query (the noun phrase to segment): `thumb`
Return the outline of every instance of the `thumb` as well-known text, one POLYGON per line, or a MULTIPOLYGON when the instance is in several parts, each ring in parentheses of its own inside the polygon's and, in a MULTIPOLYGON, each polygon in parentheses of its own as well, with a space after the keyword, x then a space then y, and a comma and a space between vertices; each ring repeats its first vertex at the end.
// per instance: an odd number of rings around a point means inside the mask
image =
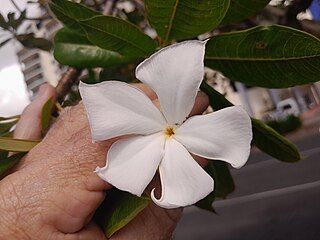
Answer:
POLYGON ((36 98, 31 104, 26 107, 22 114, 14 132, 13 137, 19 139, 37 140, 41 138, 41 117, 42 109, 44 105, 50 98, 54 98, 56 93, 54 87, 48 84, 43 84, 40 88, 36 98))
POLYGON ((95 223, 91 222, 81 230, 80 231, 76 233, 66 234, 60 233, 60 238, 57 239, 61 240, 59 239, 64 240, 106 240, 106 238, 104 234, 100 228, 95 223))

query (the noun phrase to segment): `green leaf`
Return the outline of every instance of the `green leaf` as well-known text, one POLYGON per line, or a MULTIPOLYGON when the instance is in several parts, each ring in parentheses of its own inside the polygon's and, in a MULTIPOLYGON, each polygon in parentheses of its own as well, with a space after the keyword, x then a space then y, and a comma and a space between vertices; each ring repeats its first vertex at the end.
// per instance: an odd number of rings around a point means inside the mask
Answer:
POLYGON ((117 52, 126 56, 141 57, 146 56, 154 52, 156 48, 156 42, 147 35, 143 33, 140 29, 131 23, 118 18, 107 16, 98 16, 85 20, 80 21, 81 25, 86 32, 88 40, 92 43, 104 49, 105 49, 117 52))
POLYGON ((93 17, 96 16, 102 15, 101 13, 93 10, 81 4, 76 3, 65 0, 52 0, 49 5, 51 10, 60 21, 67 27, 80 33, 84 35, 86 34, 83 30, 79 21, 82 20, 88 19, 93 17))
MULTIPOLYGON (((297 148, 294 144, 287 139, 282 136, 277 132, 273 129, 265 124, 261 121, 253 118, 251 118, 253 131, 253 142, 260 150, 281 161, 288 162, 293 162, 300 161, 301 157, 297 148)), ((201 86, 201 90, 208 95, 210 104, 214 110, 219 110, 223 108, 233 106, 233 104, 227 100, 224 96, 215 90, 205 82, 202 82, 201 86)))
POLYGON ((0 161, 6 159, 8 156, 9 152, 8 151, 0 150, 0 161))
POLYGON ((100 48, 116 52, 123 55, 133 57, 143 57, 150 54, 155 51, 156 46, 156 42, 147 35, 142 32, 138 27, 128 22, 118 18, 109 16, 105 16, 89 9, 80 4, 75 3, 64 0, 53 0, 50 6, 52 10, 63 24, 69 28, 77 31, 83 35, 86 35, 87 39, 93 44, 100 47, 100 48))
POLYGON ((16 116, 4 117, 0 117, 0 121, 13 120, 11 121, 15 120, 18 120, 20 117, 20 115, 14 115, 16 116))
POLYGON ((7 16, 8 18, 8 25, 12 27, 13 29, 17 29, 25 19, 26 17, 26 10, 25 10, 21 12, 20 16, 16 19, 15 18, 15 13, 13 12, 9 12, 7 16))
POLYGON ((273 129, 261 121, 257 119, 252 118, 253 136, 253 142, 259 149, 273 157, 284 162, 296 162, 302 159, 296 146, 273 129))
POLYGON ((270 1, 271 0, 231 0, 229 9, 228 10, 224 18, 221 23, 221 25, 226 25, 228 24, 240 22, 253 16, 254 16, 260 12, 267 6, 270 1))
POLYGON ((16 165, 25 154, 26 153, 16 153, 18 154, 11 155, 11 156, 4 159, 0 159, 0 177, 1 179, 3 175, 14 166, 16 165))
POLYGON ((156 29, 159 36, 163 38, 165 42, 171 39, 185 39, 193 37, 209 31, 218 26, 224 17, 228 9, 231 0, 203 0, 199 1, 193 0, 145 0, 146 11, 150 24, 156 29))
POLYGON ((205 65, 220 71, 226 76, 232 80, 242 82, 249 85, 272 88, 284 88, 319 81, 320 71, 320 40, 304 32, 283 26, 274 25, 270 26, 260 26, 252 28, 248 30, 222 34, 213 38, 207 43, 206 48, 205 65))
POLYGON ((48 39, 35 37, 33 33, 29 33, 27 34, 21 34, 16 36, 17 40, 23 45, 28 48, 37 48, 46 51, 50 51, 53 46, 51 41, 47 40, 48 39))
POLYGON ((8 131, 16 124, 18 120, 14 120, 12 121, 0 121, 0 134, 2 134, 8 131))
POLYGON ((0 149, 8 151, 17 152, 27 152, 29 151, 40 142, 38 141, 27 140, 8 138, 10 137, 0 137, 0 149))
POLYGON ((113 51, 105 50, 93 45, 87 38, 77 33, 66 28, 61 28, 57 33, 55 37, 54 55, 56 60, 62 64, 80 68, 108 67, 115 66, 122 64, 127 63, 135 59, 131 57, 127 57, 113 51))
POLYGON ((229 170, 227 163, 220 161, 210 161, 206 168, 206 170, 213 178, 215 182, 214 194, 216 198, 221 198, 225 199, 228 195, 234 191, 235 187, 234 182, 229 170))
POLYGON ((0 27, 6 30, 10 29, 9 28, 9 26, 7 22, 1 13, 0 14, 0 27))
POLYGON ((194 204, 196 206, 201 209, 206 210, 213 213, 217 214, 215 210, 212 205, 215 199, 215 197, 214 192, 211 192, 210 194, 203 199, 194 204))
POLYGON ((234 191, 235 187, 234 182, 229 170, 228 166, 225 162, 214 160, 213 162, 211 159, 205 169, 208 174, 214 179, 214 192, 211 193, 206 197, 195 204, 198 207, 202 209, 210 211, 214 213, 216 213, 212 205, 215 199, 217 198, 221 198, 225 199, 228 195, 234 191))
POLYGON ((50 124, 52 115, 53 99, 54 98, 50 98, 44 105, 42 109, 41 116, 41 129, 42 133, 45 133, 47 130, 50 124))
POLYGON ((108 238, 114 234, 114 233, 122 228, 126 225, 144 209, 148 206, 151 200, 147 197, 138 197, 127 192, 124 192, 114 188, 108 191, 107 191, 105 200, 96 212, 95 219, 97 223, 101 226, 105 233, 108 238))

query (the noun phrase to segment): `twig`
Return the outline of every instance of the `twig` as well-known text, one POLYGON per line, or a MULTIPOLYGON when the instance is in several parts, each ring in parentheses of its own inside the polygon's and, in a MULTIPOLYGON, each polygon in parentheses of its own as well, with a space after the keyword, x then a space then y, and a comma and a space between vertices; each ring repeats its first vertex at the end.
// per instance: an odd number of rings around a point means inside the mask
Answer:
POLYGON ((18 5, 16 4, 14 0, 10 0, 10 1, 19 12, 22 13, 22 11, 18 5))
POLYGON ((60 103, 62 103, 67 95, 70 91, 72 86, 78 79, 82 71, 82 70, 71 67, 70 66, 64 74, 63 73, 56 87, 57 97, 57 101, 60 103))

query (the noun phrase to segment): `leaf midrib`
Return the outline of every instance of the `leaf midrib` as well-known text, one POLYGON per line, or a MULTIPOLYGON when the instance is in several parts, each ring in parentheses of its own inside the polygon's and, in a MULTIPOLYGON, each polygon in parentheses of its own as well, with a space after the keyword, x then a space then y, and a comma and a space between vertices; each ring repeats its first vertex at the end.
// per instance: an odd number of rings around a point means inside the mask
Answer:
POLYGON ((165 38, 165 42, 167 42, 169 38, 171 31, 175 15, 176 15, 177 8, 179 3, 179 0, 176 0, 176 2, 173 8, 172 14, 170 19, 167 33, 165 38))
MULTIPOLYGON (((87 26, 87 27, 91 27, 91 28, 103 33, 107 35, 109 35, 113 37, 121 40, 136 48, 145 53, 147 53, 149 52, 143 49, 139 46, 131 42, 130 42, 127 40, 116 35, 109 33, 106 32, 98 28, 96 28, 92 26, 88 25, 82 22, 85 21, 91 20, 98 17, 108 17, 106 16, 95 16, 97 17, 93 17, 82 21, 78 21, 81 23, 79 24, 83 24, 87 26)), ((112 51, 111 49, 110 51, 112 51)))
POLYGON ((84 21, 92 20, 93 19, 99 17, 104 17, 103 15, 99 15, 88 18, 83 20, 79 20, 75 19, 61 10, 60 7, 56 6, 56 10, 58 11, 65 16, 70 19, 76 22, 81 25, 83 24, 96 30, 111 36, 116 38, 120 39, 120 40, 125 42, 145 53, 149 53, 143 49, 142 50, 139 46, 127 41, 127 40, 120 37, 116 35, 110 34, 112 33, 107 33, 99 29, 93 27, 84 23, 84 21))

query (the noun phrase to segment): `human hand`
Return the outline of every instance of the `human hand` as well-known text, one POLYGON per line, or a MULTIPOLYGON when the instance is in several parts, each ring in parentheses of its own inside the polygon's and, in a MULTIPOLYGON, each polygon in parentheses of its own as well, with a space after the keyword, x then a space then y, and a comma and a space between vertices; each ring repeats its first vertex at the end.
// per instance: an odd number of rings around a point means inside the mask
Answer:
MULTIPOLYGON (((92 220, 93 214, 105 197, 104 191, 113 187, 101 179, 92 171, 98 166, 104 166, 107 152, 109 148, 116 139, 96 143, 92 143, 91 136, 86 115, 82 103, 77 106, 65 109, 42 141, 26 155, 16 167, 13 172, 0 182, 0 230, 1 234, 0 239, 22 239, 55 239, 59 240, 88 239, 105 239, 104 234, 92 220)), ((126 226, 110 238, 119 240, 142 239, 170 239, 173 231, 180 217, 182 209, 163 209, 152 203, 126 226)), ((24 110, 13 137, 23 139, 37 139, 41 138, 40 121, 42 107, 47 100, 55 95, 54 87, 45 84, 40 90, 38 98, 24 110)), ((208 98, 202 94, 198 94, 196 102, 191 115, 200 114, 208 107, 208 98)), ((136 85, 149 96, 155 105, 159 105, 153 91, 143 85, 136 85)), ((156 177, 150 185, 159 185, 159 181, 156 177)), ((203 164, 204 159, 196 159, 203 164)))

